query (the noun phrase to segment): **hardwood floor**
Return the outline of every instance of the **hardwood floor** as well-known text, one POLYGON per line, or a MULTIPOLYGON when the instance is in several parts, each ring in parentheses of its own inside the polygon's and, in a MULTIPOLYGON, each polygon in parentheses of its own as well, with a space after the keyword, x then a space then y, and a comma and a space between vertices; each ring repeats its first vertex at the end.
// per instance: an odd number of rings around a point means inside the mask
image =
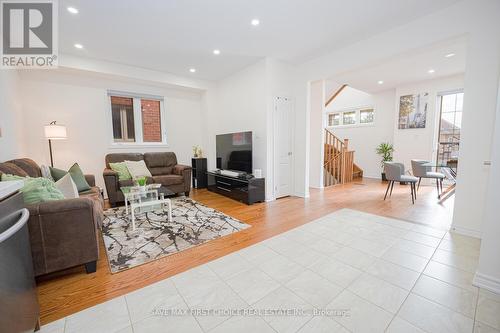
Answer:
POLYGON ((252 225, 252 227, 242 231, 149 263, 112 275, 109 270, 102 238, 100 242, 100 256, 96 274, 86 274, 84 268, 80 267, 39 278, 37 282, 42 325, 161 280, 276 235, 342 208, 349 208, 380 215, 431 225, 438 228, 448 228, 451 222, 453 207, 453 197, 442 204, 438 203, 435 187, 431 186, 421 186, 415 206, 411 204, 411 200, 409 186, 395 185, 392 197, 383 202, 386 184, 377 180, 363 179, 365 180, 344 185, 340 185, 322 190, 312 188, 310 198, 289 197, 270 202, 248 206, 205 190, 194 190, 191 195, 193 199, 252 225))

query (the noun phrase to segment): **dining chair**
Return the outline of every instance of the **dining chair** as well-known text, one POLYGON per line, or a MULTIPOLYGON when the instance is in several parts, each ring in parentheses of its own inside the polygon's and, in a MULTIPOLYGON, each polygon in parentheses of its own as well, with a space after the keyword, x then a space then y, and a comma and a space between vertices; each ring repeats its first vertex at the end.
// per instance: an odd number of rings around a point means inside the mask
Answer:
POLYGON ((411 161, 413 176, 418 177, 418 182, 417 191, 418 191, 422 178, 435 179, 436 181, 436 185, 438 196, 439 199, 443 189, 443 181, 445 177, 444 173, 436 172, 431 171, 432 166, 430 166, 430 162, 425 160, 421 160, 413 159, 411 161))
POLYGON ((392 162, 384 162, 384 169, 385 175, 388 181, 388 186, 385 193, 384 200, 386 200, 387 194, 390 192, 389 196, 392 196, 392 193, 394 182, 406 182, 410 184, 411 195, 412 199, 412 203, 414 204, 416 197, 416 188, 415 186, 419 178, 405 174, 405 168, 402 163, 392 162))

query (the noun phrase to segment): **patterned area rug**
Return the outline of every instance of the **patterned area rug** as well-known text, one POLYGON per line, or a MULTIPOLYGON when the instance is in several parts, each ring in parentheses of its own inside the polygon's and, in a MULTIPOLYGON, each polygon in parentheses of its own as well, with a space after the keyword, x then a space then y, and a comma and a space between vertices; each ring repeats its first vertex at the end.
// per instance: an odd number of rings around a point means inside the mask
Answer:
POLYGON ((234 219, 223 213, 205 206, 189 198, 188 197, 172 198, 172 222, 168 223, 168 213, 166 208, 142 214, 136 216, 136 230, 132 231, 131 217, 125 213, 125 206, 106 210, 102 230, 106 250, 111 272, 116 273, 181 251, 250 227, 251 226, 234 219))

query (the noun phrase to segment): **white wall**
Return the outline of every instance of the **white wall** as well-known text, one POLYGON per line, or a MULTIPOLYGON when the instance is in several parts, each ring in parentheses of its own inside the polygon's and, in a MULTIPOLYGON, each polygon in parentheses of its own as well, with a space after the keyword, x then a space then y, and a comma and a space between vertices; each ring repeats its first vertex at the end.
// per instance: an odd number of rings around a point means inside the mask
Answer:
POLYGON ((311 160, 309 171, 309 185, 314 188, 319 188, 323 187, 323 167, 324 151, 323 147, 324 141, 324 130, 323 132, 324 116, 325 84, 325 80, 315 81, 310 83, 310 99, 309 103, 310 121, 309 125, 310 129, 310 162, 311 160))
POLYGON ((179 163, 190 165, 190 158, 192 154, 192 146, 202 144, 202 104, 201 93, 193 90, 138 84, 131 81, 110 79, 83 72, 56 70, 48 71, 26 71, 21 74, 23 111, 24 117, 24 136, 26 143, 25 156, 32 158, 39 163, 50 164, 47 142, 44 137, 43 126, 54 120, 67 126, 68 140, 53 142, 54 162, 56 167, 67 169, 74 163, 78 161, 84 172, 95 174, 98 185, 104 187, 102 175, 105 154, 113 152, 129 152, 172 151, 176 153, 179 163), (107 93, 107 89, 163 96, 167 119, 167 136, 168 146, 153 147, 147 146, 117 149, 111 146, 112 136, 107 93))
MULTIPOLYGON (((349 86, 346 86, 341 92, 326 108, 326 112, 328 113, 351 108, 357 108, 369 106, 374 106, 374 99, 373 95, 349 86)), ((327 100, 330 96, 326 95, 327 100)))
POLYGON ((295 89, 294 72, 290 65, 271 59, 264 59, 216 83, 215 87, 209 90, 204 98, 207 104, 207 135, 206 139, 209 168, 215 169, 215 136, 219 134, 243 131, 253 131, 253 169, 261 169, 263 175, 266 179, 266 200, 274 200, 273 184, 273 122, 274 96, 290 97, 294 101, 295 89))
POLYGON ((498 215, 498 200, 500 197, 500 88, 498 94, 498 99, 495 123, 495 129, 492 147, 492 164, 488 183, 487 196, 485 205, 484 222, 479 262, 478 268, 474 280, 474 284, 500 294, 500 262, 499 258, 500 248, 500 225, 498 215))
POLYGON ((497 104, 498 82, 500 74, 500 39, 498 35, 500 31, 500 21, 497 16, 500 11, 500 0, 492 3, 488 1, 488 6, 484 7, 485 12, 482 17, 475 19, 468 38, 467 57, 464 91, 464 112, 462 120, 461 140, 456 195, 452 228, 458 232, 474 236, 480 237, 482 233, 482 225, 487 197, 488 178, 490 171, 483 163, 491 158, 493 132, 494 128, 495 110, 497 104))
POLYGON ((0 162, 20 157, 23 152, 23 139, 21 131, 23 125, 22 120, 22 110, 20 102, 19 88, 19 81, 18 72, 13 70, 0 70, 0 162))
POLYGON ((215 169, 215 138, 217 134, 247 131, 253 131, 253 169, 262 169, 263 177, 266 177, 266 193, 270 186, 271 179, 267 163, 267 89, 266 62, 263 60, 218 82, 209 108, 207 116, 207 131, 208 141, 207 154, 209 169, 215 169))
POLYGON ((439 115, 438 94, 441 93, 463 89, 464 85, 464 75, 457 75, 452 77, 423 81, 399 87, 396 90, 396 94, 394 110, 394 136, 393 140, 395 149, 394 160, 405 164, 406 169, 411 169, 411 159, 422 159, 432 161, 436 161, 437 147, 437 134, 439 123, 439 115), (429 93, 427 116, 426 117, 426 127, 422 129, 398 129, 399 105, 400 96, 422 93, 429 93))
POLYGON ((326 110, 326 113, 348 109, 370 106, 375 108, 374 124, 349 127, 335 127, 330 129, 334 134, 341 139, 349 139, 349 149, 355 151, 354 162, 363 169, 364 177, 377 178, 381 177, 380 157, 375 153, 376 146, 382 142, 386 142, 393 143, 393 132, 395 120, 394 116, 395 90, 388 90, 373 95, 357 90, 353 88, 347 87, 342 92, 335 100, 330 103, 326 110))

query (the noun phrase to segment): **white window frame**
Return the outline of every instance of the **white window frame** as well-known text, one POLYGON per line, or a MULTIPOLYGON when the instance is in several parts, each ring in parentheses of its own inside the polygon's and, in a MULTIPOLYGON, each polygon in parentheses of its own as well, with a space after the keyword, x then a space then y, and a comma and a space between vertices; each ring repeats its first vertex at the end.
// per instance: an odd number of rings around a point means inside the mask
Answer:
POLYGON ((326 115, 326 119, 327 127, 339 127, 342 122, 342 112, 328 112, 326 115), (339 125, 330 125, 329 119, 330 117, 330 115, 335 115, 338 114, 339 116, 339 125))
POLYGON ((108 121, 108 132, 110 135, 110 147, 116 149, 124 148, 122 149, 137 147, 141 147, 145 148, 149 147, 153 148, 158 147, 168 147, 166 123, 167 118, 165 108, 164 97, 160 96, 144 94, 139 94, 127 92, 109 90, 107 93, 108 113, 107 117, 108 121), (133 100, 134 119, 135 141, 115 141, 113 133, 112 110, 111 97, 113 96, 117 97, 132 98, 133 100), (160 101, 160 112, 161 132, 162 142, 143 142, 143 126, 142 117, 141 100, 143 99, 160 101))
POLYGON ((375 108, 371 107, 367 107, 369 108, 361 108, 357 111, 358 119, 357 117, 359 125, 370 125, 374 123, 375 121, 375 108), (373 116, 373 120, 371 122, 363 123, 361 121, 361 111, 372 110, 373 116))
POLYGON ((367 106, 363 106, 359 107, 342 109, 325 112, 326 113, 325 122, 325 128, 345 128, 374 126, 376 119, 376 109, 372 104, 367 106), (366 110, 371 108, 373 111, 373 121, 368 123, 360 123, 360 111, 366 110), (353 124, 343 124, 343 120, 344 118, 343 113, 349 113, 354 111, 356 114, 356 122, 353 124), (328 119, 330 114, 340 114, 340 125, 334 125, 330 126, 328 119))

